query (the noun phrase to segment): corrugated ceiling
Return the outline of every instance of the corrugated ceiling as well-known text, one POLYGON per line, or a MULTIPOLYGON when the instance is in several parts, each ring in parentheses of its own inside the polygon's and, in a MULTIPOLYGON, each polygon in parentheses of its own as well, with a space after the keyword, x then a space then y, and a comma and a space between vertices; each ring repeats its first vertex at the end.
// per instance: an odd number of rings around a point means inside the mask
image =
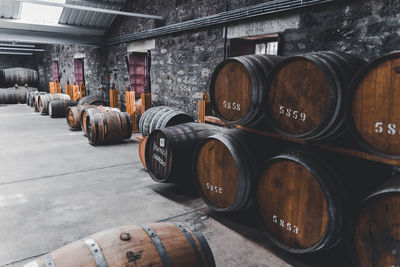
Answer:
POLYGON ((19 19, 22 5, 22 3, 14 0, 0 0, 0 18, 19 19))
MULTIPOLYGON (((97 27, 110 27, 116 16, 116 15, 102 13, 89 11, 66 8, 64 8, 60 18, 59 23, 64 24, 80 26, 97 27)), ((65 4, 69 4, 100 8, 114 10, 121 10, 121 4, 125 4, 126 0, 99 0, 97 4, 96 1, 87 1, 71 0, 67 0, 65 4), (104 2, 114 3, 116 5, 104 4, 104 2)))

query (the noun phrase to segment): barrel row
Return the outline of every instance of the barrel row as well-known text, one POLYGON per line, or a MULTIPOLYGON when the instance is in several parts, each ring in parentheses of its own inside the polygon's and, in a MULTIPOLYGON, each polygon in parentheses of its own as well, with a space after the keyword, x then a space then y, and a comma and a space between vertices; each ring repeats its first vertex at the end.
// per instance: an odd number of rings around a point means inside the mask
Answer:
POLYGON ((361 202, 369 193, 391 175, 391 169, 381 164, 366 164, 361 160, 332 154, 302 146, 294 148, 290 144, 282 145, 273 140, 241 130, 229 130, 209 125, 194 123, 187 123, 154 130, 145 141, 145 163, 152 179, 162 183, 178 183, 186 186, 192 182, 198 193, 208 206, 214 210, 224 212, 235 212, 245 210, 251 207, 257 211, 257 217, 264 233, 275 245, 289 252, 300 254, 328 250, 344 243, 348 238, 358 251, 352 254, 354 261, 364 260, 363 266, 367 266, 368 256, 373 254, 369 245, 377 239, 380 243, 379 252, 381 256, 375 259, 375 266, 389 266, 400 259, 398 254, 391 252, 398 249, 396 243, 390 243, 390 238, 396 240, 396 226, 400 221, 396 212, 400 199, 400 177, 391 185, 387 185, 361 202), (373 196, 382 194, 384 199, 394 192, 396 195, 386 210, 380 201, 373 210, 368 203, 373 196), (368 237, 368 221, 373 222, 376 228, 375 235, 368 237), (351 235, 346 234, 354 221, 356 223, 351 235), (385 218, 390 218, 383 228, 379 228, 385 218), (369 207, 360 209, 360 203, 369 207), (354 216, 356 209, 362 215, 354 216), (383 235, 381 230, 386 231, 383 235))
POLYGON ((27 95, 32 92, 37 90, 36 88, 28 87, 29 88, 23 87, 16 88, 12 87, 11 88, 1 89, 0 90, 0 104, 19 104, 17 103, 23 104, 27 103, 27 95))
POLYGON ((0 87, 8 87, 13 86, 16 84, 22 86, 26 84, 28 84, 31 86, 36 86, 38 83, 38 73, 36 70, 24 68, 11 68, 7 69, 4 69, 0 70, 0 87))
POLYGON ((37 104, 39 111, 43 114, 47 115, 49 114, 49 110, 50 102, 53 101, 58 100, 65 101, 69 101, 71 100, 69 95, 57 93, 58 94, 48 94, 38 95, 38 100, 37 104))
POLYGON ((119 267, 126 266, 163 266, 167 267, 178 266, 209 267, 215 267, 214 257, 206 239, 197 227, 188 223, 167 222, 136 225, 123 226, 94 234, 60 248, 42 256, 25 265, 26 267, 31 266, 45 267, 50 266, 84 266, 88 267, 111 266, 119 267))
POLYGON ((262 55, 252 55, 227 59, 217 66, 212 76, 210 86, 211 103, 216 115, 226 122, 233 124, 269 127, 286 137, 310 140, 324 140, 338 138, 348 129, 356 141, 369 152, 391 158, 400 158, 400 144, 397 140, 400 126, 400 86, 400 51, 376 59, 368 63, 352 55, 328 51, 321 51, 287 58, 262 55))

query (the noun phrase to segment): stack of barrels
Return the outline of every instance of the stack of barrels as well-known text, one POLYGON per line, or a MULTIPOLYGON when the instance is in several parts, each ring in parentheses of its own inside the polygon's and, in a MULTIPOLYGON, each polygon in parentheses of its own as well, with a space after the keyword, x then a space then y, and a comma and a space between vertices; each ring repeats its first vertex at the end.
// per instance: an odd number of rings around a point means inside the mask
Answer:
POLYGON ((28 99, 28 94, 30 94, 33 92, 37 91, 37 88, 31 87, 25 86, 27 87, 20 87, 16 86, 16 87, 5 88, 5 89, 0 88, 0 104, 19 104, 17 103, 23 104, 27 103, 28 99))
MULTIPOLYGON (((304 146, 294 147, 291 143, 259 136, 243 130, 230 130, 191 123, 185 123, 168 127, 156 120, 167 115, 157 114, 166 107, 157 107, 144 113, 139 124, 143 135, 148 135, 145 145, 145 161, 151 177, 158 182, 188 184, 188 177, 193 177, 193 184, 203 200, 215 211, 234 212, 249 209, 255 210, 260 225, 267 238, 279 247, 289 252, 299 254, 330 250, 347 241, 347 247, 356 266, 398 266, 400 261, 400 241, 398 227, 400 220, 398 215, 400 176, 384 183, 393 174, 389 166, 304 146)), ((399 132, 400 110, 400 53, 396 52, 367 63, 355 56, 334 52, 315 52, 305 55, 286 58, 273 56, 255 55, 227 59, 218 66, 212 76, 210 86, 211 101, 215 114, 227 123, 273 130, 285 137, 310 141, 331 140, 350 132, 355 140, 369 152, 389 158, 400 159, 400 142, 396 141, 399 132)))

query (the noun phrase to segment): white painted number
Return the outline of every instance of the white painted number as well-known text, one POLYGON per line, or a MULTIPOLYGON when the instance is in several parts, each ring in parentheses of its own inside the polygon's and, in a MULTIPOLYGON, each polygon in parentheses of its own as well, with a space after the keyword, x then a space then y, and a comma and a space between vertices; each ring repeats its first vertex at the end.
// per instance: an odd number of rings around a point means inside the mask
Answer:
POLYGON ((280 219, 279 220, 277 215, 273 215, 272 218, 272 222, 277 224, 278 222, 280 226, 288 231, 295 233, 297 235, 299 231, 298 227, 295 225, 290 224, 292 223, 286 222, 284 221, 286 220, 280 219))
POLYGON ((297 111, 298 110, 293 110, 289 108, 283 107, 285 106, 280 106, 279 110, 279 114, 284 115, 287 117, 291 118, 295 120, 301 119, 299 120, 304 121, 306 120, 306 113, 297 111))
POLYGON ((376 122, 375 127, 375 131, 378 133, 382 133, 383 131, 383 126, 382 128, 383 122, 376 122))
POLYGON ((376 122, 375 125, 375 129, 374 129, 376 133, 380 134, 384 134, 385 133, 389 135, 393 135, 400 134, 400 131, 398 130, 397 129, 397 125, 394 123, 387 123, 387 125, 383 122, 376 122))
POLYGON ((215 186, 207 182, 206 185, 206 187, 209 191, 217 193, 222 194, 223 190, 222 187, 215 186))
POLYGON ((241 108, 239 103, 224 101, 223 102, 223 108, 228 109, 226 110, 231 110, 240 111, 241 108))

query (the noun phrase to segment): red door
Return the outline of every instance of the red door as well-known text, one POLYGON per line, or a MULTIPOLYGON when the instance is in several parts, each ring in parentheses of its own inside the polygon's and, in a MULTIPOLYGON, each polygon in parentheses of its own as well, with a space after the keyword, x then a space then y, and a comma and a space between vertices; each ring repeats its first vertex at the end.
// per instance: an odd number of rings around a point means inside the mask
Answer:
POLYGON ((83 63, 83 59, 74 59, 74 70, 75 80, 77 83, 77 85, 81 86, 82 82, 84 82, 84 72, 83 63))
POLYGON ((59 80, 59 76, 58 63, 57 61, 53 61, 52 66, 52 78, 53 82, 57 82, 55 81, 59 80))
POLYGON ((140 97, 142 93, 146 92, 145 91, 145 88, 148 87, 148 78, 149 80, 148 73, 148 54, 146 53, 131 53, 129 56, 129 74, 131 91, 134 91, 136 96, 140 97))

